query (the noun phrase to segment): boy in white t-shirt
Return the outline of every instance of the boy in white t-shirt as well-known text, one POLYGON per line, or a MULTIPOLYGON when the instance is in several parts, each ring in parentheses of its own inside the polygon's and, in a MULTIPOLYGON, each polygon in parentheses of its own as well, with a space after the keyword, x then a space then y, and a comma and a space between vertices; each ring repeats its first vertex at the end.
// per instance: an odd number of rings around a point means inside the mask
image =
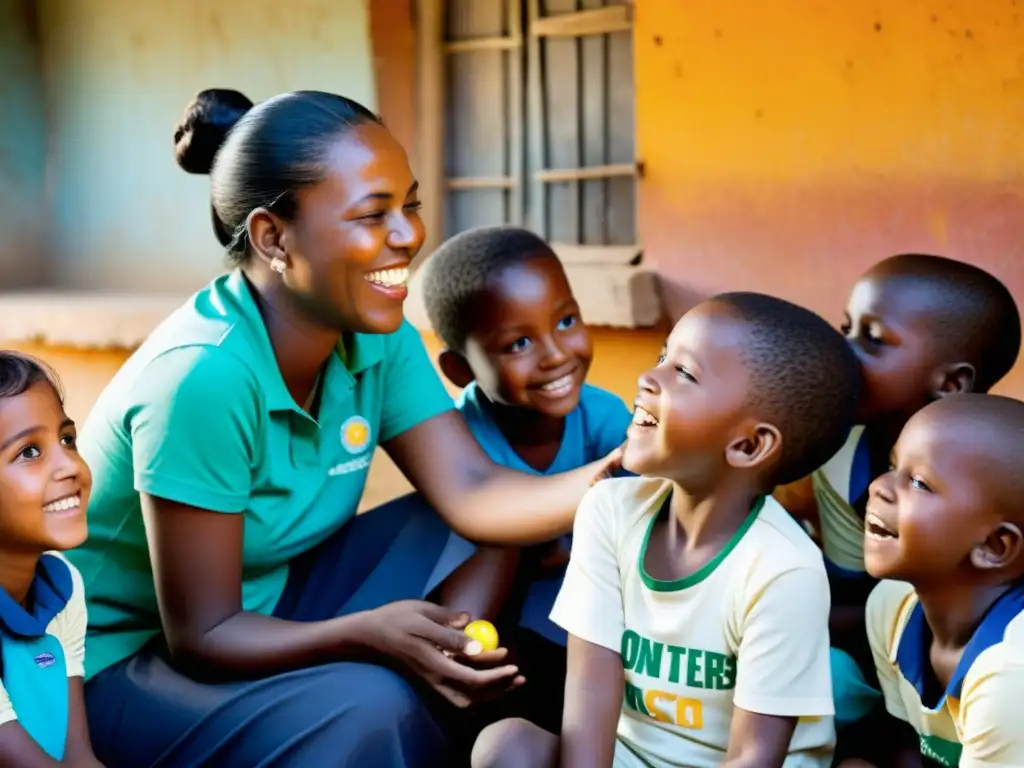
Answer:
POLYGON ((90 470, 77 451, 75 426, 65 413, 56 376, 37 360, 12 352, 0 350, 0 564, 0 717, 0 766, 15 767, 65 765, 80 768, 102 767, 92 752, 84 704, 84 656, 87 619, 82 577, 59 552, 82 544, 87 534, 85 511, 92 483, 90 470))
POLYGON ((622 465, 642 477, 602 481, 587 495, 577 515, 570 566, 551 617, 570 634, 563 729, 559 738, 523 721, 503 721, 484 731, 474 750, 474 765, 608 768, 745 766, 828 767, 834 745, 828 635, 829 590, 820 550, 769 494, 776 484, 804 476, 842 445, 857 408, 857 364, 844 338, 813 312, 769 296, 744 293, 722 295, 696 306, 676 324, 658 366, 642 376, 622 465))
POLYGON ((867 633, 884 698, 884 717, 871 717, 870 730, 879 744, 861 744, 860 757, 871 759, 843 762, 843 768, 870 765, 970 767, 979 766, 1024 766, 1024 504, 1024 478, 1020 470, 1020 442, 1024 429, 1024 402, 994 395, 962 394, 945 397, 919 411, 905 426, 893 451, 893 470, 872 482, 866 510, 865 565, 870 573, 881 580, 867 602, 867 633))

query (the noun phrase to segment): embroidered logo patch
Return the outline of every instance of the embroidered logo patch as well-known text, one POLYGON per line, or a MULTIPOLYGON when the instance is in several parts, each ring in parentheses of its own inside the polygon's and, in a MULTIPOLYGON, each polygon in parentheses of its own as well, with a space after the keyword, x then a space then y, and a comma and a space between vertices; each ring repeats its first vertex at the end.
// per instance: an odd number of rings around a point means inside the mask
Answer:
POLYGON ((52 666, 56 661, 54 655, 48 652, 43 652, 35 657, 34 660, 35 664, 40 668, 46 668, 52 666))
POLYGON ((356 415, 351 417, 344 422, 341 428, 341 442, 344 448, 351 454, 358 454, 364 451, 370 442, 370 424, 361 416, 356 415))

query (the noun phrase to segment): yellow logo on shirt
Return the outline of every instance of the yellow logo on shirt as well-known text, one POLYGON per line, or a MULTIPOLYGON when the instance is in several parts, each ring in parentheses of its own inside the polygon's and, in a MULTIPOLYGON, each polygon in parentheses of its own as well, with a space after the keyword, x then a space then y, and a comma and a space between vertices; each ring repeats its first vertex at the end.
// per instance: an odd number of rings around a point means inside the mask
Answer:
POLYGON ((356 415, 351 417, 344 422, 341 428, 341 442, 343 446, 349 453, 356 454, 363 452, 370 442, 371 431, 369 423, 361 416, 356 415))

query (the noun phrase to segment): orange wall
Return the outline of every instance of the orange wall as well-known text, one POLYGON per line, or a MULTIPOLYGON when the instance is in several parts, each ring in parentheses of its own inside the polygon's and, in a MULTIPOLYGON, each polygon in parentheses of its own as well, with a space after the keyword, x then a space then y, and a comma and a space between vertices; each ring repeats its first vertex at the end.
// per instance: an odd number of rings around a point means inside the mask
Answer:
MULTIPOLYGON (((640 229, 647 260, 667 278, 666 304, 674 317, 701 296, 729 289, 750 289, 776 294, 804 304, 837 322, 855 276, 875 261, 898 251, 937 252, 978 264, 1002 278, 1024 304, 1024 0, 848 0, 832 3, 803 0, 644 0, 636 5, 637 150, 646 167, 640 190, 640 229)), ((1024 365, 1019 365, 1001 389, 1024 397, 1024 365)))

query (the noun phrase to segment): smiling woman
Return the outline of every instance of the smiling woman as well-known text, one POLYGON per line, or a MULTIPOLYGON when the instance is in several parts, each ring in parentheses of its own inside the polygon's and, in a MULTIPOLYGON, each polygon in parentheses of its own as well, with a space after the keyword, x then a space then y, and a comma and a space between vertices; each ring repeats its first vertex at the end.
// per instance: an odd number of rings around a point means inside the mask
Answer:
POLYGON ((318 92, 286 93, 255 106, 237 91, 203 91, 190 103, 174 136, 178 164, 191 173, 210 173, 213 229, 234 266, 167 319, 135 353, 98 400, 83 431, 82 449, 97 475, 89 542, 70 556, 82 571, 91 605, 87 696, 97 755, 117 766, 445 765, 445 738, 418 690, 427 686, 460 708, 523 682, 503 649, 483 653, 460 629, 472 617, 426 601, 439 593, 456 600, 474 549, 450 530, 476 541, 532 544, 569 531, 576 505, 606 462, 552 477, 531 477, 495 466, 474 441, 430 364, 418 333, 402 318, 409 265, 425 239, 415 179, 402 148, 369 110, 341 96, 318 92), (422 494, 355 517, 372 455, 380 444, 422 494))

